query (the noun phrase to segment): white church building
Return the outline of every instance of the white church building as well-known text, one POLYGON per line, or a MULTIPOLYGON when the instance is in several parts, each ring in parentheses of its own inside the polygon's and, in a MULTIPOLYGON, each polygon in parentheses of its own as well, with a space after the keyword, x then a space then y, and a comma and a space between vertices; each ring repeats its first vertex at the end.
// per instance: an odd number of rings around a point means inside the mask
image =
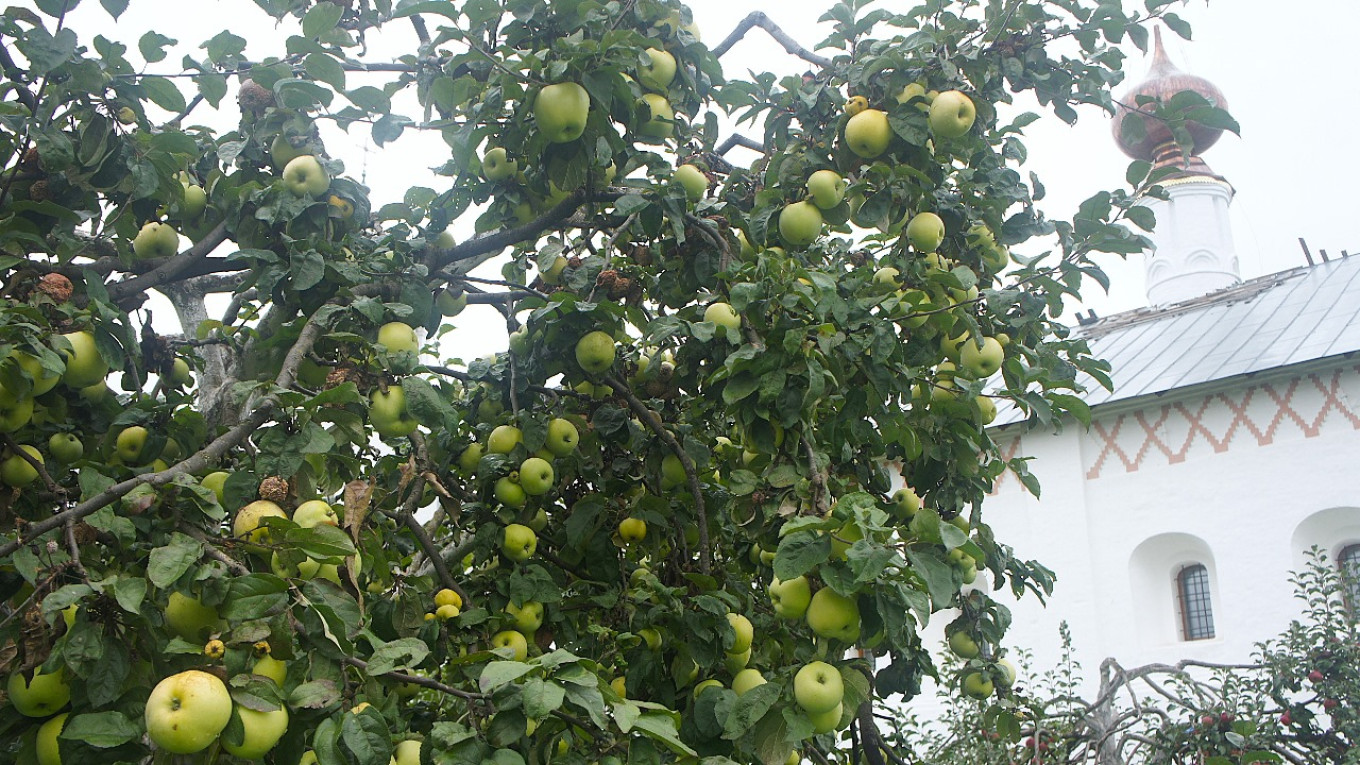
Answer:
MULTIPOLYGON (((1093 691, 1097 666, 1110 656, 1126 667, 1188 659, 1222 662, 1247 661, 1256 642, 1276 636, 1301 612, 1288 576, 1305 566, 1305 552, 1316 545, 1341 565, 1360 567, 1360 257, 1342 257, 1242 282, 1227 214, 1235 190, 1199 157, 1219 134, 1196 125, 1194 158, 1184 160, 1165 129, 1149 121, 1146 139, 1126 141, 1116 120, 1116 141, 1129 156, 1179 168, 1163 185, 1170 199, 1150 201, 1158 220, 1146 266, 1148 307, 1084 322, 1077 330, 1113 368, 1113 393, 1091 381, 1085 399, 1093 409, 1090 429, 1071 422, 1059 434, 1003 416, 992 433, 1007 458, 1027 455, 1043 489, 1039 499, 1026 492, 1014 476, 1002 476, 985 505, 985 518, 1021 557, 1038 559, 1058 573, 1057 589, 1046 608, 1029 596, 1011 604, 1015 619, 1007 643, 1032 649, 1035 672, 1055 667, 1060 655, 1059 623, 1068 622, 1075 651, 1093 691)), ((1159 42, 1149 78, 1123 97, 1125 102, 1194 89, 1223 106, 1223 96, 1208 81, 1182 73, 1169 62, 1159 42)))

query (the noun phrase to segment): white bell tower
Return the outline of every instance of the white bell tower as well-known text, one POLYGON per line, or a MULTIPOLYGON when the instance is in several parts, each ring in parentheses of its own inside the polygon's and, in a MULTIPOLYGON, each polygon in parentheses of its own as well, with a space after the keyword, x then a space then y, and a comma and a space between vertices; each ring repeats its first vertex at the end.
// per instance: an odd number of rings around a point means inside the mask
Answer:
MULTIPOLYGON (((1170 199, 1148 199, 1143 203, 1155 213, 1157 224, 1151 236, 1155 248, 1146 255, 1146 291, 1149 304, 1158 308, 1214 292, 1242 282, 1229 221, 1229 209, 1235 190, 1225 179, 1212 171, 1200 155, 1220 138, 1222 130, 1195 123, 1187 124, 1193 143, 1189 157, 1183 156, 1166 124, 1149 117, 1140 117, 1121 105, 1113 125, 1116 142, 1128 156, 1152 162, 1155 168, 1175 167, 1175 173, 1160 182, 1170 199), (1123 131, 1125 118, 1143 120, 1144 134, 1136 140, 1130 140, 1123 131)), ((1226 100, 1216 86, 1206 80, 1180 71, 1167 57, 1158 28, 1155 39, 1154 58, 1147 79, 1122 96, 1122 103, 1135 108, 1140 96, 1164 100, 1184 90, 1195 91, 1220 108, 1226 108, 1226 100)))

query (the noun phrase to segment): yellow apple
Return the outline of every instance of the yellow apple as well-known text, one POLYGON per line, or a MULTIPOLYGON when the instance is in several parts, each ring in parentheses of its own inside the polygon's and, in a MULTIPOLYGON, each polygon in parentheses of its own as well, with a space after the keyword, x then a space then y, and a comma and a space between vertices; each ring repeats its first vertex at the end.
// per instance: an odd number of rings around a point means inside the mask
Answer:
POLYGON ((867 109, 854 115, 847 123, 845 129, 846 143, 855 154, 865 159, 874 159, 880 156, 887 150, 892 138, 892 130, 886 113, 876 109, 867 109))
POLYGON ((146 733, 159 749, 176 754, 189 754, 201 751, 214 742, 230 720, 233 706, 230 694, 222 680, 211 674, 198 670, 190 670, 162 679, 148 697, 145 709, 146 733))
POLYGON ((586 127, 590 105, 589 93, 579 83, 565 82, 546 86, 540 90, 534 102, 533 117, 540 132, 552 143, 568 143, 581 137, 586 127))

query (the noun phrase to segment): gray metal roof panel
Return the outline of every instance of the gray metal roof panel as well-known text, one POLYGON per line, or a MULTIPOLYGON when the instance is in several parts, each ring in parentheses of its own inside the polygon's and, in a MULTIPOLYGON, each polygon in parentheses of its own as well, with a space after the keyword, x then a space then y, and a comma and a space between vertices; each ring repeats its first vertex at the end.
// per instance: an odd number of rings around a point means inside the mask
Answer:
MULTIPOLYGON (((1360 256, 1344 258, 1265 276, 1195 299, 1158 309, 1146 308, 1114 315, 1074 329, 1074 334, 1087 336, 1094 355, 1110 362, 1116 390, 1110 394, 1089 378, 1078 380, 1089 389, 1084 398, 1092 407, 1349 353, 1360 352, 1360 256)), ((1020 411, 1003 406, 996 425, 1010 424, 1022 419, 1020 411)))

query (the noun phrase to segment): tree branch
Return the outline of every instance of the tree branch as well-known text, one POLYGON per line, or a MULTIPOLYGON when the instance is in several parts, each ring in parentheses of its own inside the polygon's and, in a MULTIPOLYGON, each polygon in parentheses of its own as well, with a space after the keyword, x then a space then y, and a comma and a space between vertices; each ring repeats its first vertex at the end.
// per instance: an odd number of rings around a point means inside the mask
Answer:
POLYGON ((681 462, 686 474, 690 491, 694 498, 698 520, 700 543, 700 564, 701 572, 706 575, 710 573, 711 565, 711 549, 708 530, 707 514, 701 485, 698 478, 697 467, 675 436, 668 431, 655 412, 648 408, 616 374, 604 377, 606 383, 622 394, 633 411, 670 449, 681 462))
POLYGON ((719 59, 727 52, 753 28, 757 27, 764 30, 790 54, 821 68, 829 68, 832 62, 828 59, 819 56, 805 48, 785 32, 763 12, 755 11, 746 16, 719 45, 712 49, 712 54, 719 59))

